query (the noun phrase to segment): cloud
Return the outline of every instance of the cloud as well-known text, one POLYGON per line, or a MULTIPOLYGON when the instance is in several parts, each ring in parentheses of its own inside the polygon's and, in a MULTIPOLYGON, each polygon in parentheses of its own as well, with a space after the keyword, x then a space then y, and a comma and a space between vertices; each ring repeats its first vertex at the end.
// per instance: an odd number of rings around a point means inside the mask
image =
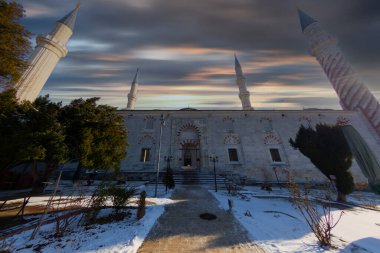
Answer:
MULTIPOLYGON (((205 0, 196 2, 184 0, 113 0, 107 1, 93 0, 83 2, 78 14, 74 34, 68 46, 69 53, 58 65, 45 86, 42 94, 50 93, 53 99, 67 102, 72 98, 96 95, 102 97, 101 102, 122 107, 126 105, 126 96, 137 67, 140 67, 140 91, 137 105, 143 108, 170 107, 178 108, 188 103, 195 107, 223 107, 240 106, 235 78, 233 53, 236 53, 242 65, 255 107, 270 108, 284 107, 301 108, 308 105, 340 108, 335 93, 317 61, 308 54, 308 44, 300 29, 296 8, 299 7, 321 22, 322 26, 331 34, 338 37, 342 50, 359 74, 377 96, 380 92, 379 82, 380 52, 380 2, 371 0, 338 0, 334 1, 276 0, 205 0), (312 101, 301 97, 310 98, 310 92, 321 92, 325 95, 315 95, 312 101)), ((25 7, 27 17, 22 21, 33 34, 45 34, 52 30, 55 22, 74 8, 77 1, 19 0, 25 7)))

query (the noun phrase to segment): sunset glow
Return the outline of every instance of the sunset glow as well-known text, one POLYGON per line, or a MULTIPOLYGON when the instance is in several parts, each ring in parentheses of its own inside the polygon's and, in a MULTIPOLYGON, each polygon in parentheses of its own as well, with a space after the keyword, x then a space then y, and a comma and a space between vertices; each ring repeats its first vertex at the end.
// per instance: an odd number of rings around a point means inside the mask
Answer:
MULTIPOLYGON (((125 109, 129 89, 136 69, 140 68, 139 87, 136 109, 172 108, 177 109, 187 106, 198 108, 224 109, 240 109, 241 105, 238 96, 238 89, 235 83, 234 54, 239 58, 251 96, 252 105, 257 109, 284 108, 288 109, 317 108, 340 109, 338 98, 318 63, 308 52, 308 43, 302 34, 295 7, 307 9, 333 35, 338 37, 343 50, 359 74, 378 98, 380 93, 378 64, 379 47, 378 28, 366 25, 364 16, 350 17, 347 13, 362 2, 358 0, 353 0, 351 5, 344 5, 323 0, 317 3, 313 1, 241 1, 234 3, 227 1, 223 4, 210 0, 194 3, 190 1, 146 0, 106 1, 95 0, 82 3, 78 16, 73 36, 68 45, 68 54, 58 65, 42 90, 41 95, 49 94, 53 100, 67 103, 73 98, 98 96, 101 102, 125 109), (361 34, 361 39, 354 37, 354 31, 345 27, 351 27, 361 34), (335 12, 324 12, 325 6, 330 6, 335 12)), ((54 26, 55 22, 74 8, 76 1, 20 0, 27 13, 22 23, 34 34, 47 34, 54 26)), ((374 13, 373 18, 379 20, 379 15, 374 13)))

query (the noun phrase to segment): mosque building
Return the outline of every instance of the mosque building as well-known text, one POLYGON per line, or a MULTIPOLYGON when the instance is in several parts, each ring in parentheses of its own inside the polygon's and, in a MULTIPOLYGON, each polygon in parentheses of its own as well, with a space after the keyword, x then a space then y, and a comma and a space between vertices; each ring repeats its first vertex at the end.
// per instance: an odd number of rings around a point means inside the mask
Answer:
MULTIPOLYGON (((128 131, 127 157, 121 162, 121 171, 128 173, 154 174, 158 167, 165 168, 169 162, 171 167, 176 172, 190 171, 202 173, 212 173, 214 163, 210 158, 218 157, 217 168, 218 174, 239 176, 253 182, 263 181, 286 180, 288 173, 292 174, 297 182, 323 182, 327 179, 305 156, 290 146, 289 139, 294 138, 301 125, 314 126, 319 123, 334 124, 338 122, 349 122, 367 142, 372 151, 378 156, 380 152, 380 114, 378 101, 363 83, 358 79, 351 66, 337 46, 336 40, 324 31, 319 22, 298 10, 302 31, 309 41, 311 55, 317 59, 338 95, 343 110, 255 110, 251 104, 250 95, 241 65, 235 55, 236 82, 243 110, 199 110, 192 108, 185 108, 178 110, 136 110, 135 106, 138 101, 138 87, 139 73, 137 69, 128 96, 127 109, 118 111, 125 119, 125 126, 128 131)), ((30 59, 31 64, 16 86, 18 98, 33 101, 38 95, 59 60, 67 54, 66 44, 72 34, 78 9, 78 7, 58 21, 53 31, 46 36, 37 36, 37 46, 30 59)), ((366 180, 355 160, 350 170, 356 182, 365 182, 366 180)))

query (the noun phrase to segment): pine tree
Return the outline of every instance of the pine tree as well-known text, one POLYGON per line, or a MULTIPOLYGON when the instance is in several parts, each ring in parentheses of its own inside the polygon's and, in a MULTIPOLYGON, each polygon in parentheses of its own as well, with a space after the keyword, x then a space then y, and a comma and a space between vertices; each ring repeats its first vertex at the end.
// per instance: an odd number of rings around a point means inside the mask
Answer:
POLYGON ((0 84, 4 87, 9 86, 17 81, 20 77, 27 66, 27 57, 31 49, 29 38, 30 38, 31 33, 26 30, 24 26, 20 24, 20 20, 24 15, 24 11, 22 6, 13 1, 9 3, 6 1, 0 0, 0 73, 0 84))
POLYGON ((68 148, 64 141, 65 137, 62 128, 57 119, 58 114, 61 108, 61 103, 56 104, 50 101, 48 95, 43 97, 38 97, 32 104, 32 106, 26 115, 25 130, 23 134, 25 143, 24 150, 26 154, 24 153, 26 160, 31 160, 33 164, 32 170, 33 182, 33 186, 37 191, 43 189, 42 182, 47 180, 51 173, 56 170, 59 164, 66 161, 67 159, 68 148), (41 177, 36 170, 36 160, 42 160, 45 164, 44 174, 41 177))
POLYGON ((116 108, 105 105, 97 105, 98 98, 91 98, 86 100, 80 99, 73 100, 69 105, 63 107, 60 114, 59 119, 64 129, 65 137, 65 142, 69 148, 69 155, 70 159, 79 161, 78 167, 73 180, 77 180, 79 178, 82 168, 93 170, 98 169, 110 169, 119 170, 120 162, 126 155, 127 137, 127 132, 123 124, 123 118, 116 112, 116 108))
POLYGON ((41 186, 41 182, 44 180, 57 168, 58 164, 65 161, 67 156, 67 148, 64 142, 64 136, 61 126, 57 120, 57 116, 60 109, 61 105, 50 102, 48 96, 40 97, 33 103, 26 101, 19 103, 16 97, 16 91, 13 89, 8 89, 0 94, 0 167, 5 174, 7 169, 17 162, 24 161, 30 161, 32 164, 32 170, 33 186, 41 186), (44 161, 45 165, 44 173, 41 178, 37 172, 36 163, 41 160, 44 161))
POLYGON ((28 111, 30 106, 24 103, 19 104, 16 96, 16 91, 13 89, 8 89, 0 93, 0 163, 0 172, 6 169, 14 163, 23 159, 22 152, 23 148, 25 144, 24 139, 21 133, 23 132, 26 112, 28 111))
POLYGON ((308 127, 301 126, 296 136, 295 140, 291 139, 289 141, 292 147, 299 150, 304 155, 310 159, 311 161, 328 179, 333 180, 330 176, 335 176, 335 182, 338 192, 338 201, 346 201, 346 195, 352 192, 354 188, 354 184, 352 175, 348 170, 352 164, 352 154, 340 126, 331 126, 323 124, 318 124, 315 129, 308 127))

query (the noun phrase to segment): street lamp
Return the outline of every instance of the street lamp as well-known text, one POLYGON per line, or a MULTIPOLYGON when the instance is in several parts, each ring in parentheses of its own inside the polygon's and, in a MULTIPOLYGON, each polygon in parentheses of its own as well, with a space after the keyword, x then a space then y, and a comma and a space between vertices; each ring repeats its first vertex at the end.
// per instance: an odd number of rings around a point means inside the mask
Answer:
POLYGON ((216 167, 215 165, 217 161, 218 163, 218 156, 217 156, 214 154, 212 154, 209 158, 212 163, 213 161, 214 176, 215 192, 217 192, 217 188, 216 175, 216 167))
POLYGON ((157 172, 156 176, 155 193, 155 197, 157 197, 157 191, 159 178, 160 162, 161 145, 161 141, 162 137, 163 127, 165 126, 165 122, 163 114, 161 114, 160 123, 161 121, 160 128, 159 144, 158 151, 158 155, 157 172))

